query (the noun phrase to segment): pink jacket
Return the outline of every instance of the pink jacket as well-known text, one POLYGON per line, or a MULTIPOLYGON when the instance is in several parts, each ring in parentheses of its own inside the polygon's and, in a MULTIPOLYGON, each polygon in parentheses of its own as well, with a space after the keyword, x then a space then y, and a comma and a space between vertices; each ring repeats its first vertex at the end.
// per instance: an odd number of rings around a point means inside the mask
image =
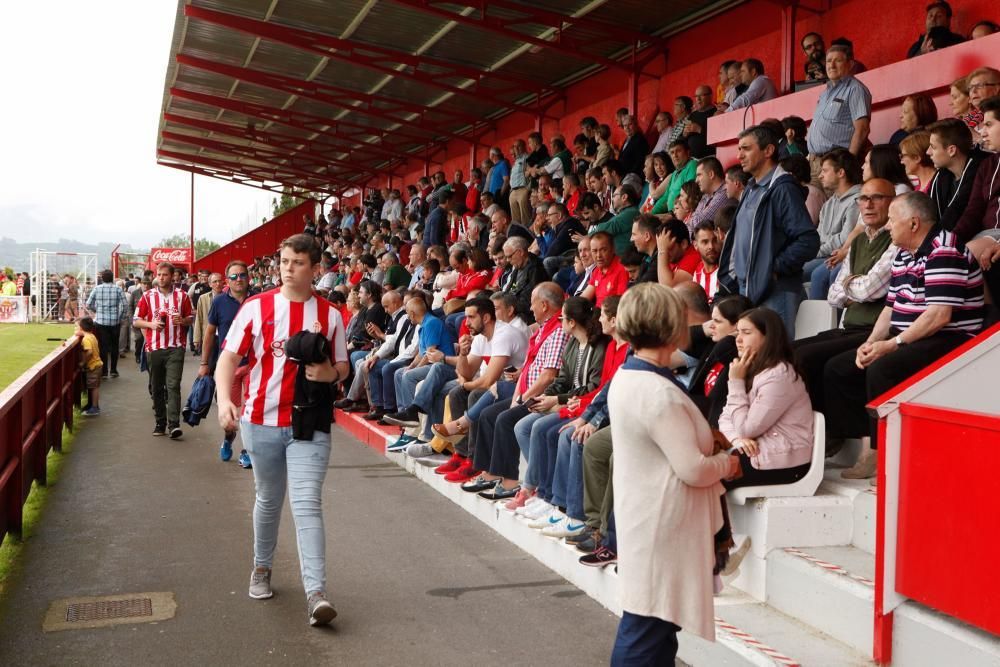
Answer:
POLYGON ((745 389, 744 380, 729 379, 727 402, 719 420, 719 430, 731 441, 740 438, 754 438, 760 450, 758 455, 750 458, 755 469, 785 469, 809 463, 812 455, 814 418, 810 400, 803 382, 788 364, 782 363, 758 374, 754 379, 749 394, 745 389))

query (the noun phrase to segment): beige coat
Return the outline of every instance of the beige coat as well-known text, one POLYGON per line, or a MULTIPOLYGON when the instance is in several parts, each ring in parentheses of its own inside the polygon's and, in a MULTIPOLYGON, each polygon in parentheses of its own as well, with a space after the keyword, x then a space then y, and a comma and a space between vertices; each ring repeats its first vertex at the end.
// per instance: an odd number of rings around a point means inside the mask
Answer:
POLYGON ((715 534, 722 526, 720 497, 725 492, 719 480, 729 472, 729 458, 724 452, 712 457, 713 441, 711 430, 695 404, 673 382, 652 372, 620 369, 610 387, 609 404, 614 450, 613 483, 622 607, 630 613, 667 620, 698 636, 714 641, 713 576, 715 534))

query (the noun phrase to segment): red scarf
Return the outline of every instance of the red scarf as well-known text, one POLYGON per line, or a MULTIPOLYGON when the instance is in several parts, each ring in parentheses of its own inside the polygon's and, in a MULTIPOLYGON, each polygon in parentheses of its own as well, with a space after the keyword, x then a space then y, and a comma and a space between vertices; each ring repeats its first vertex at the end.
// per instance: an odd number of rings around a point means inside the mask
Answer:
POLYGON ((527 371, 537 356, 542 346, 547 339, 560 324, 560 319, 556 316, 552 316, 536 330, 529 340, 529 345, 524 366, 518 382, 518 395, 522 394, 528 389, 527 380, 528 375, 527 371))

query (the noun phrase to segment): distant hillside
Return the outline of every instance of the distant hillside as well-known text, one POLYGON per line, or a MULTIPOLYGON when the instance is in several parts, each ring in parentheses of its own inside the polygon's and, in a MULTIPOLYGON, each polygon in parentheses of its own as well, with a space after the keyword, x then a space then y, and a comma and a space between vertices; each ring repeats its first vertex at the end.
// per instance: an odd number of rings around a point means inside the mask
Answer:
MULTIPOLYGON (((111 252, 115 247, 116 243, 104 243, 90 244, 74 240, 61 239, 57 242, 41 243, 19 243, 10 238, 0 236, 0 269, 4 266, 10 266, 16 271, 29 270, 29 254, 37 249, 63 252, 96 253, 98 261, 98 270, 110 267, 111 252)), ((132 251, 146 251, 134 249, 124 244, 119 250, 123 252, 132 251)))

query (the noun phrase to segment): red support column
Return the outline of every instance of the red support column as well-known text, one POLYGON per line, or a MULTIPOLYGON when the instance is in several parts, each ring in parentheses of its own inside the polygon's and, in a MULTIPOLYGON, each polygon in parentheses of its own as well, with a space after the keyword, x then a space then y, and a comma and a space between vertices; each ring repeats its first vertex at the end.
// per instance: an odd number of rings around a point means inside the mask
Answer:
POLYGON ((194 228, 194 171, 191 172, 190 191, 190 246, 192 269, 196 260, 195 253, 194 228))
POLYGON ((891 663, 892 656, 893 612, 883 613, 885 558, 885 531, 886 497, 884 492, 885 486, 886 454, 886 420, 883 416, 878 423, 878 472, 876 522, 875 592, 874 607, 873 660, 880 665, 887 665, 891 663))
POLYGON ((794 62, 796 46, 795 41, 795 23, 797 15, 797 3, 792 3, 782 8, 781 13, 781 68, 779 93, 784 94, 791 92, 794 86, 794 62))

